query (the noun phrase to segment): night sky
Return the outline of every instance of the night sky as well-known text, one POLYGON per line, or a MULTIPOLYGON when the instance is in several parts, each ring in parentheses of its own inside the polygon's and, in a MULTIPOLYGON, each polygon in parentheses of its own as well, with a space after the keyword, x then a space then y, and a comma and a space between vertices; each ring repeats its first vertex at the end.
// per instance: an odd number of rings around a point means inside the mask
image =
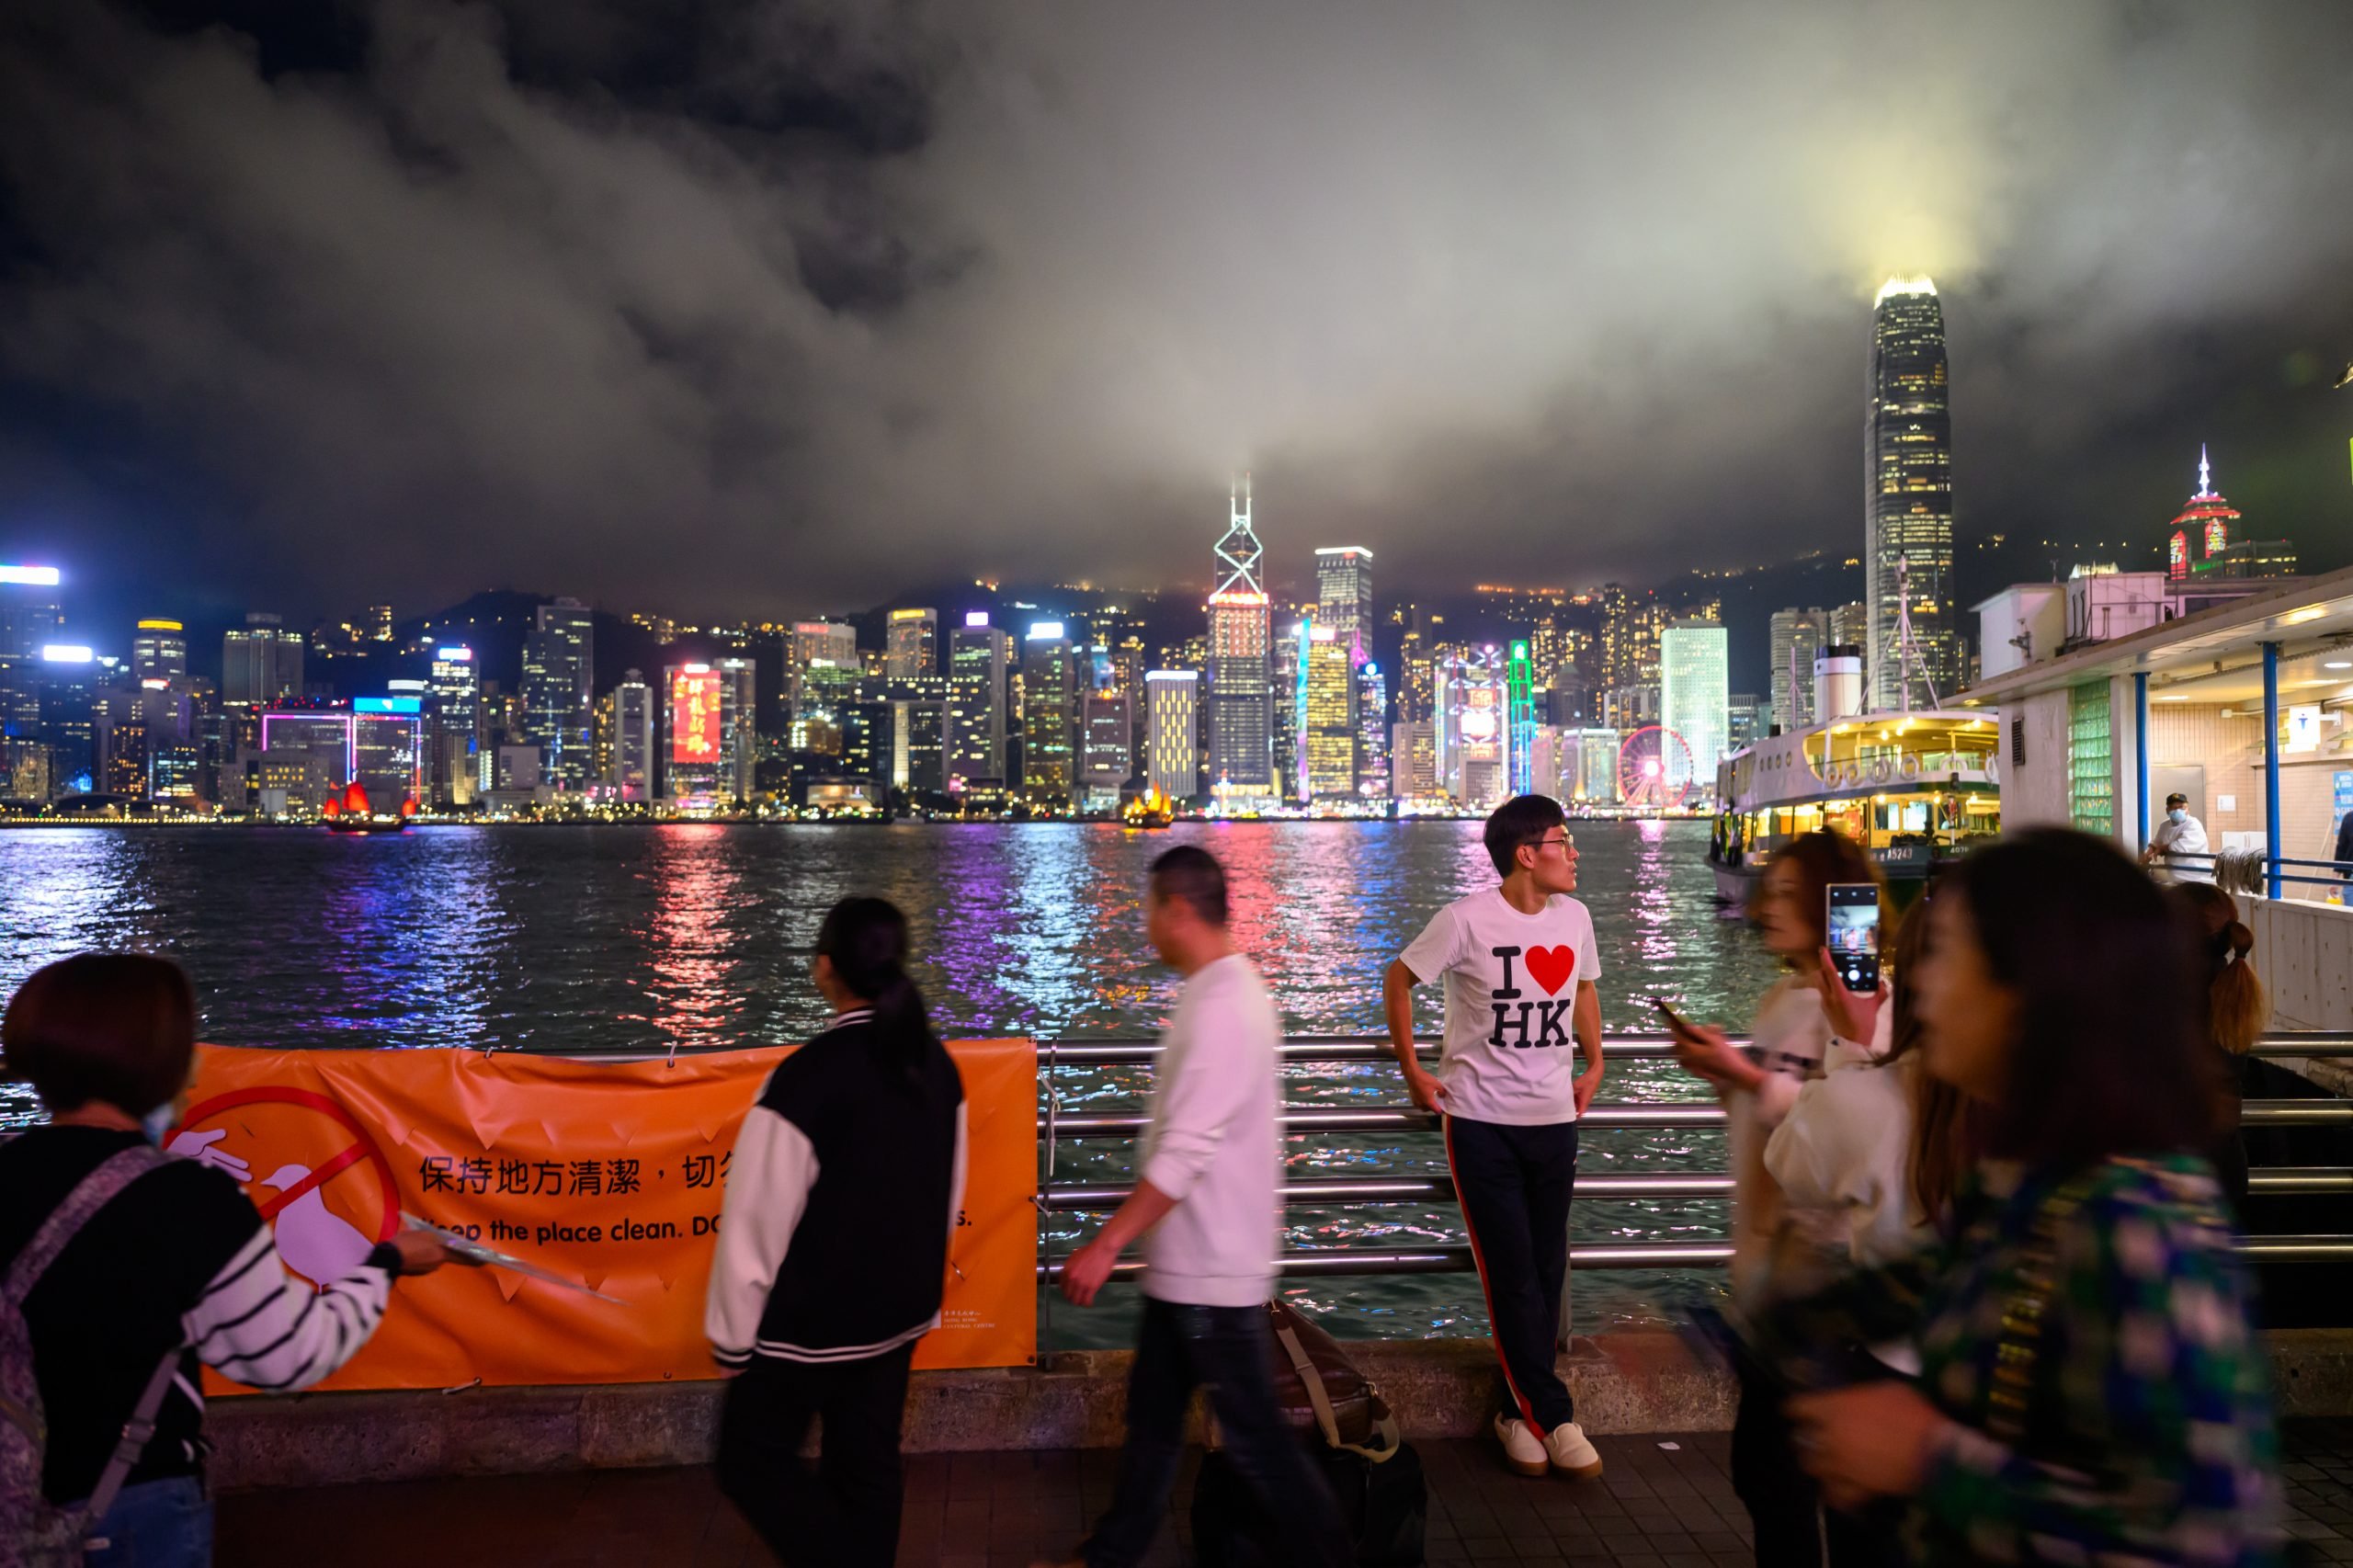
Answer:
POLYGON ((2326 390, 2353 349, 2353 6, 2152 0, 1875 5, 972 4, 328 0, 217 6, 14 0, 0 7, 0 556, 64 565, 74 623, 275 608, 298 623, 389 597, 404 616, 505 586, 694 617, 805 615, 967 575, 1199 585, 1234 468, 1252 468, 1273 575, 1306 585, 1313 545, 1372 546, 1384 601, 1418 584, 1627 582, 1860 547, 1864 369, 1871 291, 1891 270, 1935 275, 1950 333, 1961 550, 1996 531, 2147 566, 2209 443, 2219 483, 2261 535, 2295 538, 2313 569, 2353 562, 2353 392, 2326 390))

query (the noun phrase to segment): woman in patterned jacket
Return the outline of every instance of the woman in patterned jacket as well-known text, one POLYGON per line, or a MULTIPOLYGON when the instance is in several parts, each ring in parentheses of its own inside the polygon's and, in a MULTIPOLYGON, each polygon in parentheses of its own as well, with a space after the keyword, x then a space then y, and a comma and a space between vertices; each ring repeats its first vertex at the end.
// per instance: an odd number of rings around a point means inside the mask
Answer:
POLYGON ((1854 1507, 1879 1496, 1908 1499, 1905 1542, 1918 1562, 2269 1564, 2279 1547, 2276 1437, 2267 1365, 2212 1166, 2217 1094, 2204 1033, 2204 970, 2184 915, 2154 883, 2107 844, 2069 831, 2029 831, 1974 854, 1948 877, 1928 906, 1927 952, 1917 978, 1927 1069, 1982 1105, 1989 1155, 1958 1199, 1952 1240, 1906 1264, 1858 1277, 1779 1315, 1762 1332, 1801 1388, 1809 1384, 1803 1346, 1916 1334, 1924 1367, 1918 1385, 1888 1381, 1796 1395, 1790 1403, 1805 1463, 1833 1503, 1854 1507))

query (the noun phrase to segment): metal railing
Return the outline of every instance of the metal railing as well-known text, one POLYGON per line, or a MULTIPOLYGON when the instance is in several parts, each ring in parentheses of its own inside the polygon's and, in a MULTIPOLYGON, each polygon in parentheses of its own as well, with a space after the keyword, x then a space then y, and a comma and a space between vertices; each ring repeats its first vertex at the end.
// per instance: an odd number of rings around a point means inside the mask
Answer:
POLYGON ((2222 855, 2253 856, 2252 862, 2264 876, 2278 882, 2347 888, 2348 876, 2353 876, 2353 862, 2307 859, 2284 857, 2275 858, 2248 851, 2187 852, 2163 851, 2160 864, 2171 869, 2177 863, 2197 863, 2195 869, 2212 874, 2222 855), (2325 870, 2335 874, 2324 876, 2288 875, 2282 868, 2296 867, 2325 870))
MULTIPOLYGON (((1041 1041, 1039 1050, 1040 1071, 1147 1064, 1156 1062, 1162 1049, 1154 1040, 1118 1039, 1041 1041)), ((1278 1051, 1282 1062, 1387 1062, 1395 1060, 1387 1039, 1360 1036, 1300 1036, 1285 1040, 1278 1051)), ((2261 1037, 2251 1054, 2268 1057, 2353 1058, 2353 1030, 2273 1031, 2261 1037)), ((1672 1043, 1665 1035, 1629 1034, 1604 1036, 1605 1059, 1653 1059, 1672 1057, 1672 1043)), ((1434 1060, 1439 1048, 1437 1040, 1420 1040, 1415 1042, 1419 1055, 1434 1060)), ((1738 1048, 1752 1043, 1745 1034, 1727 1034, 1728 1042, 1738 1048)))
MULTIPOLYGON (((1051 1075, 1058 1072, 1152 1064, 1161 1051, 1153 1040, 1107 1040, 1042 1043, 1038 1061, 1048 1102, 1037 1123, 1051 1176, 1059 1141, 1139 1136, 1148 1119, 1140 1114, 1063 1113, 1051 1075)), ((1286 1251, 1276 1262, 1281 1278, 1468 1272, 1476 1267, 1469 1245, 1286 1251)), ((1458 1198, 1449 1175, 1315 1178, 1286 1182, 1278 1190, 1284 1205, 1451 1203, 1458 1198)), ((1733 1255, 1728 1238, 1711 1237, 1690 1241, 1572 1244, 1569 1258, 1575 1268, 1639 1269, 1722 1266, 1733 1255)), ((1591 1201, 1730 1197, 1735 1178, 1722 1171, 1650 1174, 1594 1173, 1577 1178, 1577 1197, 1591 1201)), ((1278 1123, 1287 1132, 1401 1132, 1438 1130, 1440 1119, 1412 1105, 1350 1107, 1285 1105, 1278 1123)), ((1724 1108, 1711 1102, 1611 1102, 1590 1105, 1581 1121, 1595 1128, 1693 1128, 1724 1126, 1724 1108)), ((2353 1167, 2261 1167, 2249 1172, 2249 1193, 2267 1196, 2353 1194, 2353 1167)), ((2252 1099, 2242 1104, 2242 1120, 2249 1126, 2353 1125, 2353 1100, 2252 1099)), ((2246 1236, 2239 1245, 2243 1256, 2264 1261, 2353 1261, 2353 1234, 2246 1236)), ((1387 1040, 1359 1037, 1301 1037, 1279 1048, 1285 1063, 1381 1063, 1393 1060, 1387 1040)), ((1131 1185, 1046 1182, 1036 1199, 1041 1214, 1106 1213, 1126 1199, 1131 1185)), ((2253 1054, 2287 1059, 2353 1059, 2353 1031, 2279 1031, 2263 1036, 2253 1054)), ((1665 1036, 1626 1035, 1604 1038, 1609 1058, 1658 1058, 1672 1054, 1665 1036)), ((1143 1266, 1131 1259, 1115 1267, 1113 1278, 1133 1278, 1143 1266)), ((1040 1278, 1058 1277, 1059 1263, 1040 1257, 1040 1278)), ((1435 1055, 1435 1042, 1420 1041, 1421 1054, 1435 1055)))

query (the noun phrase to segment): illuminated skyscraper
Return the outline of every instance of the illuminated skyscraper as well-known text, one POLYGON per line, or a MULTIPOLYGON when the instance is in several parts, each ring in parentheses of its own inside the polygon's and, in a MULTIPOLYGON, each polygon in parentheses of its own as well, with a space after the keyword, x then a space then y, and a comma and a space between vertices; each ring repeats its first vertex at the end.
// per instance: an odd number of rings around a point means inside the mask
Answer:
POLYGON ((305 642, 303 633, 285 631, 279 616, 265 612, 248 612, 244 628, 230 630, 224 637, 222 701, 259 708, 303 695, 305 642))
POLYGON ((756 692, 753 660, 731 656, 713 663, 721 683, 721 756, 717 778, 720 793, 734 805, 748 802, 755 791, 758 748, 756 692))
POLYGON ((1240 492, 1231 497, 1231 524, 1215 550, 1216 579, 1207 605, 1209 640, 1208 692, 1209 768, 1211 790, 1222 799, 1265 801, 1276 795, 1272 715, 1273 695, 1269 687, 1270 611, 1261 575, 1263 548, 1254 529, 1247 476, 1240 492))
POLYGON ((2186 582, 2203 562, 2218 556, 2234 542, 2233 525, 2242 521, 2241 514, 2230 506, 2226 499, 2214 490, 2207 450, 2201 445, 2198 489, 2181 513, 2173 520, 2167 548, 2167 575, 2170 582, 2186 582))
POLYGON ((0 657, 39 659, 43 646, 63 641, 63 615, 59 589, 63 577, 58 568, 26 564, 0 564, 0 657))
POLYGON ((608 781, 621 801, 642 804, 654 801, 659 774, 657 760, 658 707, 653 688, 646 685, 640 671, 631 668, 614 690, 615 727, 608 781))
POLYGON ((1787 733, 1813 722, 1813 668, 1815 653, 1828 639, 1828 619, 1821 608, 1791 607, 1774 612, 1769 620, 1770 695, 1770 721, 1787 733))
POLYGON ((1418 606, 1406 605, 1393 613, 1393 619, 1403 627, 1400 665, 1396 692, 1397 720, 1404 722, 1429 722, 1434 716, 1436 671, 1435 646, 1444 623, 1442 616, 1424 613, 1418 606))
POLYGON ((1959 690, 1961 670, 1952 585, 1954 496, 1947 352, 1940 306, 1930 278, 1889 278, 1876 295, 1868 391, 1865 568, 1869 626, 1866 676, 1873 710, 1929 707, 1959 690), (1898 643, 1900 573, 1905 585, 1914 647, 1908 693, 1898 643))
POLYGON ((1146 694, 1146 751, 1143 768, 1148 784, 1175 801, 1188 801, 1199 792, 1198 722, 1199 674, 1190 669, 1157 669, 1146 672, 1143 678, 1146 694))
POLYGON ((1301 747, 1302 766, 1302 799, 1354 798, 1356 793, 1357 709, 1355 694, 1353 647, 1332 628, 1310 621, 1302 649, 1301 747))
POLYGON ((576 599, 559 598, 536 609, 534 626, 526 635, 522 666, 521 693, 527 738, 541 748, 541 778, 560 790, 576 794, 593 779, 592 718, 594 666, 594 634, 591 612, 576 599))
POLYGON ((1032 623, 1022 644, 1023 718, 1022 794, 1034 804, 1054 805, 1072 801, 1076 780, 1079 705, 1085 687, 1077 674, 1076 654, 1063 621, 1032 623))
POLYGON ((1529 642, 1517 638, 1509 643, 1506 669, 1506 699, 1507 791, 1515 795, 1536 791, 1533 750, 1536 724, 1533 698, 1533 669, 1529 642))
POLYGON ((1686 620, 1676 623, 1663 633, 1660 664, 1660 702, 1662 725, 1681 736, 1688 749, 1689 778, 1678 777, 1685 764, 1680 754, 1670 751, 1670 786, 1688 783, 1695 795, 1713 792, 1717 764, 1728 747, 1727 629, 1714 621, 1686 620))
MULTIPOLYGON (((860 665, 854 626, 820 620, 793 622, 784 648, 787 692, 795 717, 802 717, 804 705, 822 707, 837 695, 830 686, 821 694, 809 691, 811 665, 819 665, 830 672, 847 672, 854 677, 860 665)), ((819 684, 825 685, 827 677, 822 677, 819 684)))
POLYGON ((1120 792, 1135 772, 1133 743, 1134 700, 1124 691, 1105 688, 1086 693, 1081 702, 1080 783, 1086 810, 1108 810, 1117 808, 1120 792))
POLYGON ((894 680, 905 680, 938 674, 938 610, 929 608, 904 608, 891 611, 886 621, 886 676, 894 680))
POLYGON ((481 785, 479 722, 480 707, 478 671, 473 651, 468 644, 439 645, 431 665, 430 692, 434 715, 427 738, 428 773, 435 805, 439 808, 472 804, 481 785))
POLYGON ((1012 645, 1009 634, 990 625, 986 612, 974 611, 950 633, 945 768, 950 791, 975 786, 1000 788, 1006 782, 1006 694, 1012 645))
POLYGON ((142 619, 136 625, 132 645, 131 674, 135 679, 171 679, 187 675, 187 645, 183 623, 165 619, 142 619))
POLYGON ((1359 665, 1370 656, 1373 640, 1373 612, 1371 581, 1371 551, 1358 546, 1322 548, 1315 551, 1318 593, 1315 624, 1331 629, 1336 640, 1351 651, 1353 662, 1359 665))
POLYGON ((1433 736, 1438 788, 1464 808, 1479 811, 1500 803, 1509 793, 1507 733, 1508 702, 1503 650, 1492 644, 1476 647, 1440 646, 1438 654, 1436 705, 1433 736))
POLYGON ((1385 676, 1380 665, 1369 660, 1358 667, 1358 794, 1367 800, 1387 800, 1391 791, 1390 734, 1385 676))

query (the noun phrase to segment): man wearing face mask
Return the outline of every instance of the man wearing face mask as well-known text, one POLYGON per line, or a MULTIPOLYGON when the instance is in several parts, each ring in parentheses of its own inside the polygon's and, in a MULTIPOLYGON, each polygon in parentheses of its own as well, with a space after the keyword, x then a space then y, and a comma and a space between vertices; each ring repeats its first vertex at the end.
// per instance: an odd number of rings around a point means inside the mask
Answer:
POLYGON ((2206 882, 2212 881, 2212 863, 2203 859, 2176 859, 2177 856, 2205 856, 2211 852, 2208 836, 2202 823, 2188 812, 2187 796, 2177 791, 2165 797, 2166 819, 2155 827, 2143 851, 2143 863, 2165 867, 2175 881, 2206 882))

